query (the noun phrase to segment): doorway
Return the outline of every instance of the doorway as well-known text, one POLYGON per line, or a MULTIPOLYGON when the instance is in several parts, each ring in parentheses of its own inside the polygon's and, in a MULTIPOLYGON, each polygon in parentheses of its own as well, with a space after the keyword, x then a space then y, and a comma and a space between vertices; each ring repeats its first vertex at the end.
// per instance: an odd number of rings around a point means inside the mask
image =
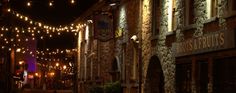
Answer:
POLYGON ((159 58, 156 56, 152 56, 149 63, 147 73, 146 82, 145 89, 146 93, 164 93, 164 77, 163 72, 159 58))

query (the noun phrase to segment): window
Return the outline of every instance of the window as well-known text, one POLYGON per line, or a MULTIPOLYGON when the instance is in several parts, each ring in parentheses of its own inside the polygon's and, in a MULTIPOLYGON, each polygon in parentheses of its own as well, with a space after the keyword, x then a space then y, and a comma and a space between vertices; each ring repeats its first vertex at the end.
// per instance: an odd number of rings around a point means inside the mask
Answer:
POLYGON ((198 76, 197 81, 198 89, 198 93, 208 93, 208 62, 204 61, 200 61, 199 63, 198 61, 198 73, 197 71, 198 76))
POLYGON ((168 32, 172 31, 176 29, 176 19, 175 15, 176 9, 176 4, 175 0, 170 0, 170 2, 168 2, 169 7, 168 8, 168 32))
POLYGON ((184 24, 185 26, 189 25, 194 24, 194 0, 184 0, 183 5, 184 3, 183 7, 184 5, 184 24))
POLYGON ((186 63, 182 64, 177 64, 176 67, 176 82, 177 92, 175 93, 191 93, 191 77, 192 79, 191 75, 192 67, 191 63, 186 63))
POLYGON ((216 0, 206 0, 207 6, 206 5, 207 15, 208 20, 209 19, 213 17, 217 16, 217 5, 218 1, 216 0))
POLYGON ((213 93, 236 93, 236 69, 235 71, 236 65, 236 61, 235 57, 231 57, 233 58, 216 59, 213 64, 213 93))
POLYGON ((232 4, 231 2, 232 6, 232 10, 235 11, 236 11, 236 0, 232 0, 232 4))
POLYGON ((160 21, 160 4, 159 0, 151 0, 153 1, 152 6, 153 10, 152 8, 152 35, 154 36, 158 35, 159 31, 159 27, 160 23, 159 25, 160 21))

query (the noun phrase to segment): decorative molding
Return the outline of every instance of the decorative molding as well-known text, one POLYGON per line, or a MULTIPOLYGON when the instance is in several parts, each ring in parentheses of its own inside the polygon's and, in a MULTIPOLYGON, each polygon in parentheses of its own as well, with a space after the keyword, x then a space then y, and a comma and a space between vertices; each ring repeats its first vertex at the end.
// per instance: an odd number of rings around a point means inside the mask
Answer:
POLYGON ((184 35, 182 31, 184 31, 182 29, 184 22, 184 7, 183 2, 184 4, 185 0, 176 0, 176 10, 175 14, 177 19, 176 18, 177 21, 176 26, 177 24, 176 36, 177 42, 179 42, 184 40, 184 35))
POLYGON ((218 8, 217 12, 218 10, 219 22, 219 26, 223 29, 227 29, 227 25, 226 20, 224 17, 227 5, 228 1, 229 0, 218 0, 218 5, 217 3, 218 7, 217 10, 218 8))
POLYGON ((207 18, 206 13, 207 15, 206 10, 206 0, 194 0, 194 6, 195 6, 194 10, 195 20, 195 24, 197 25, 197 29, 195 31, 193 35, 194 37, 198 37, 203 35, 203 32, 204 22, 207 18))

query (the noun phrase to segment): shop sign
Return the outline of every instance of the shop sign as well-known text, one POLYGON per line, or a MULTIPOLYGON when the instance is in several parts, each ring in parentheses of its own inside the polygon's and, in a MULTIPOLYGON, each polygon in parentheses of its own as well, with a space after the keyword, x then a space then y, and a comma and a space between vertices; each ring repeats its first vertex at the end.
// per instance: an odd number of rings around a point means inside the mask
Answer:
POLYGON ((228 31, 222 30, 220 31, 215 32, 207 34, 206 34, 200 37, 194 38, 189 39, 182 42, 176 42, 172 44, 172 49, 174 53, 175 57, 177 57, 189 55, 202 53, 216 51, 224 49, 234 48, 235 46, 235 36, 234 31, 228 31))
POLYGON ((107 14, 97 14, 99 15, 95 15, 95 19, 93 20, 95 20, 95 24, 93 25, 95 25, 94 32, 95 38, 101 41, 107 41, 113 38, 114 36, 114 34, 112 30, 113 25, 111 24, 113 24, 111 16, 110 16, 107 14))

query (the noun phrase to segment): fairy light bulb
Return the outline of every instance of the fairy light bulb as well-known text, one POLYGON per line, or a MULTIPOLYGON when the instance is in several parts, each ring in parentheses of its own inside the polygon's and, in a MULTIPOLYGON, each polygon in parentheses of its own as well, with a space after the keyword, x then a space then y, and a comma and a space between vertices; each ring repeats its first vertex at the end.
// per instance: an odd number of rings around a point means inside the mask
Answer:
POLYGON ((53 1, 50 1, 49 4, 50 7, 53 6, 53 1))
POLYGON ((9 9, 7 9, 8 12, 12 12, 11 11, 10 7, 9 9))
POLYGON ((27 2, 27 6, 30 7, 31 6, 31 2, 27 2))
POLYGON ((71 4, 74 4, 76 2, 73 0, 71 0, 71 4))
POLYGON ((28 17, 25 17, 25 21, 28 21, 28 17))
POLYGON ((38 24, 40 28, 42 25, 41 23, 38 24))

